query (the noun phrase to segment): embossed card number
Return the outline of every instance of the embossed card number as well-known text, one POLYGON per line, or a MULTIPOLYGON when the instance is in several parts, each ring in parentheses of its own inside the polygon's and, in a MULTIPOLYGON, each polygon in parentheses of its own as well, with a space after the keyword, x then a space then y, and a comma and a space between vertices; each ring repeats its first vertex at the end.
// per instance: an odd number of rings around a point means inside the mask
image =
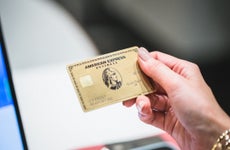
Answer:
POLYGON ((152 83, 147 76, 142 73, 137 63, 137 53, 138 47, 134 46, 136 47, 132 47, 110 53, 105 54, 88 60, 69 65, 67 67, 68 72, 76 92, 82 107, 83 111, 86 112, 119 102, 134 98, 142 94, 148 94, 154 92, 154 87, 152 83))

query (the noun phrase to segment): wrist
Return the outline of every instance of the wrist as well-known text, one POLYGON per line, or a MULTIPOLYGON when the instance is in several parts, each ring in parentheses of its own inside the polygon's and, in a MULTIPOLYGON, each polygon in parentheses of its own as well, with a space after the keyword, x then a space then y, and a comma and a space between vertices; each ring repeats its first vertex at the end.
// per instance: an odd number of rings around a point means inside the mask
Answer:
POLYGON ((224 131, 219 137, 214 145, 213 144, 212 150, 230 150, 230 129, 229 129, 225 131, 224 131))
MULTIPOLYGON (((228 115, 217 105, 217 107, 211 107, 213 108, 207 107, 201 111, 203 112, 199 115, 204 116, 202 115, 206 116, 201 118, 205 118, 200 125, 198 129, 198 139, 203 142, 203 145, 206 145, 206 149, 212 149, 212 147, 216 144, 217 140, 221 134, 225 132, 226 130, 230 129, 230 119, 228 115)), ((213 149, 214 150, 219 150, 217 149, 213 149)))
POLYGON ((227 150, 229 148, 230 150, 230 119, 228 115, 223 111, 219 111, 221 112, 218 116, 217 114, 212 117, 213 121, 214 119, 213 126, 215 129, 213 133, 213 137, 215 137, 215 141, 214 139, 213 144, 212 150, 227 150))

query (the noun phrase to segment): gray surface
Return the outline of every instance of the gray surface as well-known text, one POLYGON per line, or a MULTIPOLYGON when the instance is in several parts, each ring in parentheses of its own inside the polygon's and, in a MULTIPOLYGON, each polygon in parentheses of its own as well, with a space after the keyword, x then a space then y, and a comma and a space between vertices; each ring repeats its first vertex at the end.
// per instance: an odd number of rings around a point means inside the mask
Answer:
POLYGON ((113 1, 109 0, 105 0, 105 5, 107 12, 111 14, 125 24, 134 30, 147 41, 158 45, 161 50, 183 58, 198 62, 208 62, 220 60, 227 54, 230 46, 230 28, 229 30, 230 23, 229 2, 225 1, 201 1, 195 0, 195 1, 173 0, 175 1, 167 0, 119 0, 113 1))

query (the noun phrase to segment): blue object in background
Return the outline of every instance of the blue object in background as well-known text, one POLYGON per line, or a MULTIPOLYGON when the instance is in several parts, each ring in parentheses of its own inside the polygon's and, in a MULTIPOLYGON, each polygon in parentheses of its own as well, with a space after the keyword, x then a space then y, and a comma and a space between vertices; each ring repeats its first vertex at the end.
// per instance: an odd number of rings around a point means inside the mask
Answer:
POLYGON ((6 66, 3 54, 3 49, 2 44, 4 43, 0 43, 0 149, 3 150, 22 150, 23 146, 21 137, 19 129, 19 126, 16 114, 14 103, 12 98, 12 94, 10 89, 8 75, 6 70, 6 66))
POLYGON ((0 55, 0 107, 1 107, 12 104, 13 100, 12 102, 12 97, 10 92, 9 85, 8 81, 7 74, 4 62, 4 60, 2 52, 2 46, 0 42, 0 52, 1 50, 0 55))

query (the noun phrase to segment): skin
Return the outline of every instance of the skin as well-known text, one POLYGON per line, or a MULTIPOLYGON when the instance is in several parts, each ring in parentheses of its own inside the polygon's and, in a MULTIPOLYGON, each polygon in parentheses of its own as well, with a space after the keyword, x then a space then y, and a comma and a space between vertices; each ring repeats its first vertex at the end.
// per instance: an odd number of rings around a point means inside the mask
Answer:
POLYGON ((123 102, 126 107, 130 107, 135 104, 137 108, 140 120, 147 124, 150 124, 163 130, 170 134, 177 142, 180 148, 184 150, 198 150, 211 149, 219 136, 226 130, 230 128, 230 118, 219 105, 214 96, 210 88, 205 81, 198 66, 191 62, 177 58, 167 54, 155 51, 150 53, 144 48, 139 48, 138 55, 138 62, 142 71, 154 81, 156 85, 156 92, 145 96, 143 95, 133 99, 123 102))

